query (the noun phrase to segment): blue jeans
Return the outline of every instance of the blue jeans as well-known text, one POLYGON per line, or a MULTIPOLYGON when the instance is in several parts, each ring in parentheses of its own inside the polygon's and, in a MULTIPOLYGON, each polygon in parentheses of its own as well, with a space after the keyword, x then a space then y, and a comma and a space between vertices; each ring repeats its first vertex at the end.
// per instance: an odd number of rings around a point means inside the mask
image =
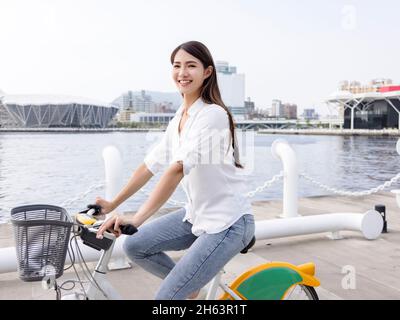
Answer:
POLYGON ((185 215, 185 209, 183 208, 153 220, 141 226, 136 234, 126 238, 124 245, 124 249, 128 257, 141 267, 164 280, 156 295, 155 300, 182 300, 203 287, 222 269, 224 265, 243 249, 251 241, 255 230, 253 214, 246 214, 242 216, 229 228, 221 232, 214 234, 204 233, 197 237, 191 233, 192 224, 187 221, 182 221, 185 215), (178 251, 188 249, 184 256, 176 263, 163 251, 178 251))

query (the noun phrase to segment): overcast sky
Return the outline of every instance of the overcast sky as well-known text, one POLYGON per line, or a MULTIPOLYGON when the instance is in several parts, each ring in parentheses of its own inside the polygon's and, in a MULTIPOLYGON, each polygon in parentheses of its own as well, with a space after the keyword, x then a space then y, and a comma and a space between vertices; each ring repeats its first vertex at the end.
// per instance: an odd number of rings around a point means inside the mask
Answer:
POLYGON ((190 40, 198 40, 204 42, 212 52, 215 60, 224 60, 237 67, 238 72, 246 75, 246 97, 251 97, 258 107, 271 106, 271 99, 280 99, 285 102, 297 103, 301 109, 314 106, 322 113, 326 113, 322 100, 335 90, 341 80, 357 80, 365 83, 376 77, 387 77, 400 84, 400 25, 398 21, 400 2, 396 0, 280 0, 141 0, 0 0, 0 89, 8 93, 65 94, 95 98, 109 102, 126 90, 140 90, 175 91, 175 87, 170 77, 169 54, 179 43, 190 40))

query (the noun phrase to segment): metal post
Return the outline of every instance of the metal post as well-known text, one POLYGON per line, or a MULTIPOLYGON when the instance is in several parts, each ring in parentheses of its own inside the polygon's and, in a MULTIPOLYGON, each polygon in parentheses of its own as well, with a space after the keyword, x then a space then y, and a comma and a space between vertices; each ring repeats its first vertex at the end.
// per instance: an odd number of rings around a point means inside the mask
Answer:
MULTIPOLYGON (((400 131, 400 113, 394 105, 390 100, 391 99, 385 99, 386 102, 397 112, 398 116, 398 128, 400 131)), ((400 102, 400 99, 399 100, 400 102)))
POLYGON ((114 146, 108 146, 103 149, 103 156, 105 168, 105 175, 106 185, 105 200, 111 201, 118 193, 122 188, 123 177, 122 168, 122 159, 121 154, 118 149, 114 146))
POLYGON ((354 108, 356 107, 352 107, 351 110, 351 130, 355 129, 354 128, 354 108))
POLYGON ((272 153, 274 157, 282 161, 284 177, 283 180, 283 212, 281 216, 283 218, 291 218, 299 216, 298 211, 298 166, 297 161, 296 154, 287 141, 283 139, 278 139, 273 142, 271 149, 272 153))
MULTIPOLYGON (((121 154, 118 149, 114 146, 106 146, 103 151, 103 156, 105 168, 106 185, 105 200, 111 201, 118 193, 122 189, 123 175, 122 167, 123 167, 121 154)), ((108 268, 111 270, 115 270, 131 268, 131 266, 128 261, 125 255, 124 255, 119 258, 116 258, 109 262, 108 268)), ((123 207, 120 206, 120 210, 123 211, 123 207)))
POLYGON ((382 233, 388 233, 387 228, 386 211, 385 205, 377 204, 379 205, 375 205, 375 211, 379 212, 381 215, 383 219, 383 224, 382 233))

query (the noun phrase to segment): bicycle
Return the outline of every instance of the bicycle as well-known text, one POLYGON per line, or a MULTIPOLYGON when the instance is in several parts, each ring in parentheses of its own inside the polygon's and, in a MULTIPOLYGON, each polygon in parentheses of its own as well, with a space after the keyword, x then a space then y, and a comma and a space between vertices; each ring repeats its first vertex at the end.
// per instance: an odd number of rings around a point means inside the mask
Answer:
MULTIPOLYGON (((89 300, 108 299, 123 299, 107 279, 107 266, 110 261, 117 236, 110 232, 105 232, 102 239, 95 238, 98 229, 105 220, 99 219, 100 207, 95 205, 89 205, 87 209, 75 214, 72 231, 73 235, 70 239, 68 251, 70 256, 71 264, 67 269, 73 267, 78 280, 68 280, 59 286, 54 282, 47 280, 47 286, 55 288, 57 299, 85 299, 89 300), (83 244, 100 251, 101 255, 93 272, 88 268, 77 242, 77 237, 81 238, 83 244), (87 281, 82 281, 74 265, 77 256, 82 260, 81 267, 87 281), (61 296, 61 290, 72 290, 78 282, 81 287, 80 292, 75 292, 69 295, 61 296), (72 284, 72 288, 65 288, 66 284, 72 284), (76 253, 72 245, 74 241, 76 253)), ((209 283, 205 300, 216 300, 218 288, 222 289, 222 293, 217 299, 222 300, 319 300, 318 295, 314 288, 320 285, 320 281, 315 276, 315 266, 312 262, 297 266, 286 262, 269 262, 251 268, 240 275, 228 285, 222 281, 222 276, 225 272, 223 268, 209 283)), ((133 234, 138 231, 134 226, 127 225, 120 228, 123 234, 133 234)), ((256 240, 254 236, 250 243, 241 250, 241 254, 246 254, 254 245, 256 240)))

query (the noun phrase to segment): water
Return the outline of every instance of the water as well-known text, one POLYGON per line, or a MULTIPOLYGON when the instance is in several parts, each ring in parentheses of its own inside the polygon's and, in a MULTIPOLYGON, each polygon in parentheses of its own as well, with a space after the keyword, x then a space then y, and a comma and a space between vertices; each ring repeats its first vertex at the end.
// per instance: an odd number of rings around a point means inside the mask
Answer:
MULTIPOLYGON (((102 155, 103 148, 109 145, 114 145, 121 151, 123 158, 124 182, 127 182, 133 171, 142 161, 148 149, 162 133, 150 133, 134 132, 116 133, 76 133, 72 134, 54 133, 0 133, 0 221, 8 221, 10 208, 21 205, 39 203, 59 205, 86 192, 88 188, 104 181, 104 165, 102 155)), ((393 137, 361 137, 284 135, 254 135, 254 152, 242 152, 243 156, 248 158, 254 170, 248 174, 248 191, 251 191, 282 170, 280 161, 274 158, 271 153, 271 145, 274 140, 280 138, 286 139, 296 151, 301 172, 305 172, 315 179, 330 186, 351 191, 361 191, 375 187, 388 180, 400 171, 400 158, 395 149, 397 139, 393 137)), ((327 192, 316 187, 303 179, 299 181, 299 197, 328 194, 327 192)), ((264 192, 255 196, 252 200, 278 199, 282 197, 282 182, 280 181, 264 192)), ((96 196, 104 196, 104 188, 89 194, 83 199, 66 207, 68 211, 75 212, 84 208, 86 204, 93 202, 96 196)), ((147 197, 142 193, 137 193, 123 205, 122 210, 137 210, 147 197)), ((183 192, 179 186, 172 198, 184 202, 183 192)), ((152 189, 160 176, 160 173, 150 181, 148 188, 152 189)))

